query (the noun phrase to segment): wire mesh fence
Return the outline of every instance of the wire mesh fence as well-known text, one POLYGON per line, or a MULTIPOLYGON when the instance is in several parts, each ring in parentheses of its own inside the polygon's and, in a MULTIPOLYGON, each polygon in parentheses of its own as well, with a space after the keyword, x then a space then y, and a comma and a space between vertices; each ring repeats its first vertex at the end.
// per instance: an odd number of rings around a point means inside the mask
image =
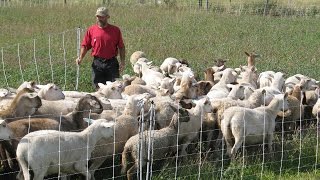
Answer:
MULTIPOLYGON (((251 132, 243 136, 243 144, 234 155, 230 156, 226 150, 225 140, 216 137, 208 139, 208 133, 219 133, 219 128, 208 128, 207 114, 197 115, 195 120, 191 109, 188 116, 180 111, 167 120, 154 118, 156 103, 152 103, 149 111, 150 118, 141 113, 139 124, 127 122, 124 128, 118 125, 108 137, 95 143, 91 137, 82 139, 86 145, 81 147, 82 142, 73 140, 85 129, 75 129, 68 133, 63 132, 59 133, 51 131, 40 131, 30 134, 26 137, 15 137, 11 142, 21 142, 13 146, 24 145, 27 138, 30 150, 25 148, 26 154, 24 155, 29 164, 28 169, 32 169, 33 173, 45 172, 50 168, 49 172, 56 172, 47 179, 66 176, 73 178, 79 178, 79 174, 86 175, 95 173, 97 179, 115 179, 127 177, 126 171, 130 172, 132 177, 139 179, 157 179, 163 177, 172 179, 183 178, 201 178, 227 179, 268 178, 272 172, 275 178, 285 178, 291 172, 296 172, 297 176, 301 173, 307 172, 317 174, 318 165, 319 133, 318 121, 314 118, 308 120, 306 124, 301 123, 302 119, 293 120, 299 125, 294 129, 284 131, 283 125, 288 121, 276 121, 276 126, 282 126, 271 133, 267 134, 270 122, 266 122, 267 117, 263 119, 257 119, 254 125, 247 119, 243 119, 245 129, 251 132), (190 131, 185 132, 185 124, 189 125, 195 121, 200 125, 200 130, 190 131), (160 130, 153 130, 158 121, 172 121, 166 127, 160 130), (103 165, 95 169, 89 167, 101 159, 106 161, 103 165), (89 165, 84 169, 67 169, 71 166, 80 166, 82 162, 89 165), (124 131, 130 129, 139 133, 130 137, 126 140, 123 136, 132 133, 124 131), (270 141, 267 140, 270 135, 274 136, 271 150, 266 147, 270 141), (45 140, 40 143, 42 149, 35 149, 30 147, 37 147, 39 139, 45 140), (265 134, 259 134, 254 130, 262 127, 265 134), (181 148, 187 144, 186 154, 181 153, 181 148), (190 142, 185 139, 190 136, 194 137, 190 142), (76 154, 83 155, 78 160, 76 154), (146 129, 144 133, 141 128, 146 129), (46 165, 46 161, 51 162, 46 165), (131 166, 135 166, 132 171, 131 166), (120 168, 124 168, 121 173, 120 168)), ((29 116, 24 118, 25 123, 24 130, 21 129, 21 120, 8 126, 14 129, 15 133, 22 132, 26 134, 33 131, 36 126, 35 119, 40 117, 29 116)), ((56 130, 64 129, 67 115, 63 115, 55 117, 56 130)), ((17 168, 10 171, 0 173, 2 177, 15 176, 18 172, 17 168)), ((87 126, 93 126, 81 119, 76 120, 87 126)), ((88 119, 93 113, 88 111, 76 113, 89 113, 88 119)), ((121 116, 111 121, 120 122, 121 116)), ((13 161, 15 157, 1 160, 13 161)), ((20 148, 17 153, 21 159, 20 148)), ((229 137, 223 132, 224 138, 229 137)), ((269 112, 265 111, 266 117, 269 112)), ((243 111, 239 108, 239 112, 243 111)))

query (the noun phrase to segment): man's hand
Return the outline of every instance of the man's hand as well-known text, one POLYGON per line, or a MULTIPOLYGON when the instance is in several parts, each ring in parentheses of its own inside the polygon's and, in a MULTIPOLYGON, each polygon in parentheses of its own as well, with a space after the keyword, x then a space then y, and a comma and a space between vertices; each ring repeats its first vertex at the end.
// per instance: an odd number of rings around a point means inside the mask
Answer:
POLYGON ((121 62, 120 63, 119 68, 120 74, 122 74, 125 68, 125 62, 123 61, 121 62))
POLYGON ((82 60, 78 57, 76 60, 76 64, 79 65, 80 65, 82 60))

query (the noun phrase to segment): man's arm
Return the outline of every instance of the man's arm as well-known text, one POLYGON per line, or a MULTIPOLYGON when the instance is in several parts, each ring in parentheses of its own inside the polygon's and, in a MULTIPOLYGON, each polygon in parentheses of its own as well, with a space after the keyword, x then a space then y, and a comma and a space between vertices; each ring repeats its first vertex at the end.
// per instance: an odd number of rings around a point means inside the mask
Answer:
POLYGON ((124 70, 125 68, 125 47, 121 47, 123 48, 119 48, 120 59, 120 63, 119 68, 121 74, 124 70))
POLYGON ((76 63, 79 65, 80 65, 88 50, 87 49, 85 46, 81 46, 80 53, 79 57, 76 59, 76 63))

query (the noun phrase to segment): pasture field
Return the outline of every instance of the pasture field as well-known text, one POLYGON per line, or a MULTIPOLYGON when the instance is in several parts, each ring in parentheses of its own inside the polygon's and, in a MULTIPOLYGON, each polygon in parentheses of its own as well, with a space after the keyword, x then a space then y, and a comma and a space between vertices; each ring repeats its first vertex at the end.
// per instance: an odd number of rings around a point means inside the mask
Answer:
MULTIPOLYGON (((257 61, 257 68, 259 72, 269 70, 285 72, 287 77, 299 73, 320 80, 319 62, 320 46, 320 25, 318 16, 267 16, 243 14, 217 13, 195 9, 160 6, 146 6, 140 5, 124 6, 110 5, 111 15, 111 23, 119 26, 122 30, 127 51, 127 61, 134 51, 141 50, 147 54, 148 58, 158 65, 168 56, 187 59, 191 66, 198 75, 200 80, 203 76, 203 70, 213 65, 213 60, 217 58, 228 58, 227 67, 238 67, 246 64, 246 56, 243 51, 260 53, 262 57, 257 61)), ((0 67, 0 87, 8 86, 15 87, 24 80, 36 80, 41 83, 49 82, 54 79, 55 83, 71 91, 75 88, 76 67, 74 61, 77 55, 76 36, 76 28, 80 27, 82 34, 95 20, 94 14, 98 4, 84 6, 75 4, 71 6, 18 6, 0 7, 0 49, 5 71, 0 67), (37 58, 40 79, 37 79, 34 64, 34 53, 37 58), (7 79, 1 74, 6 73, 7 79), (49 64, 53 64, 51 70, 49 64), (65 37, 65 41, 60 40, 65 37)), ((281 133, 276 137, 274 148, 275 152, 274 157, 262 156, 262 148, 255 147, 247 152, 244 163, 241 155, 236 162, 230 163, 228 159, 221 162, 221 151, 217 151, 211 156, 202 155, 200 173, 199 172, 199 153, 192 154, 186 162, 179 162, 179 167, 177 173, 179 179, 196 179, 200 174, 200 179, 316 179, 320 179, 317 151, 318 141, 316 127, 311 126, 301 134, 298 132, 288 139, 282 142, 281 133)), ((91 58, 88 54, 85 61, 80 68, 79 91, 92 91, 90 65, 91 58)), ((163 168, 153 172, 154 179, 173 179, 176 170, 174 158, 163 168)), ((133 74, 128 60, 125 73, 133 74)), ((111 178, 112 170, 108 171, 108 175, 101 173, 102 178, 111 178)), ((311 5, 319 5, 318 1, 313 0, 311 5)), ((295 4, 306 2, 301 0, 295 4)))

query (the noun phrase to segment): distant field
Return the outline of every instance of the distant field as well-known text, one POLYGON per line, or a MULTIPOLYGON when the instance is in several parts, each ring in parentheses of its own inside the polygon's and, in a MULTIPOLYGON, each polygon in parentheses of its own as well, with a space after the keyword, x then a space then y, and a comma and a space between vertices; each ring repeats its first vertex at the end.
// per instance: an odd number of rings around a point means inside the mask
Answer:
MULTIPOLYGON (((320 80, 319 67, 320 28, 319 17, 278 17, 243 15, 237 15, 210 13, 204 11, 185 9, 181 10, 173 8, 134 6, 111 6, 111 22, 122 28, 127 50, 127 60, 130 54, 137 50, 142 50, 146 52, 149 58, 158 64, 167 57, 172 56, 189 60, 193 68, 202 76, 202 70, 211 65, 214 58, 229 58, 228 66, 237 67, 246 63, 246 57, 243 51, 256 51, 263 56, 257 64, 259 71, 272 70, 285 72, 289 76, 299 72, 320 80)), ((49 35, 53 39, 51 43, 53 61, 58 57, 61 61, 62 32, 65 32, 67 60, 67 64, 72 67, 76 53, 76 37, 75 30, 78 26, 84 30, 95 21, 94 15, 97 5, 90 6, 40 7, 2 7, 0 13, 1 17, 0 22, 0 47, 4 47, 4 61, 11 62, 18 57, 17 43, 21 43, 20 55, 22 62, 32 62, 33 52, 33 40, 36 39, 36 55, 38 59, 48 59, 48 43, 49 35), (23 60, 25 55, 28 60, 23 60)), ((81 67, 81 80, 80 89, 89 90, 83 83, 90 81, 89 62, 92 59, 87 56, 88 62, 81 67)), ((12 83, 20 83, 15 75, 11 75, 12 83)), ((68 70, 68 74, 74 78, 74 70, 68 70)), ((131 68, 127 67, 126 73, 132 73, 131 68)), ((30 71, 26 67, 25 71, 30 71)))
MULTIPOLYGON (((246 64, 246 56, 243 51, 260 53, 262 57, 257 62, 257 67, 259 72, 270 70, 286 72, 287 77, 299 73, 307 75, 320 81, 319 63, 320 43, 320 25, 318 16, 271 16, 253 15, 246 13, 219 13, 191 8, 184 8, 160 6, 146 6, 135 4, 131 6, 121 6, 113 4, 109 6, 111 12, 111 23, 118 25, 122 29, 127 51, 127 61, 134 51, 141 50, 147 54, 148 58, 158 65, 167 57, 174 57, 187 59, 201 80, 204 68, 212 66, 215 58, 228 58, 227 66, 234 67, 246 64)), ((76 28, 80 27, 84 32, 86 28, 95 22, 94 14, 99 2, 95 3, 84 6, 80 5, 52 6, 45 5, 39 6, 20 6, 0 7, 0 38, 1 58, 4 62, 8 85, 15 87, 22 82, 21 74, 22 72, 24 80, 38 80, 36 75, 34 62, 36 57, 40 77, 39 82, 43 83, 50 82, 53 77, 55 83, 70 90, 75 88, 76 67, 74 61, 77 55, 76 38, 76 28)), ((277 178, 286 179, 319 179, 320 175, 317 169, 318 157, 315 157, 316 137, 315 128, 304 134, 300 166, 298 171, 300 144, 298 135, 285 142, 284 146, 286 151, 283 155, 286 161, 281 165, 281 139, 277 138, 275 159, 267 158, 262 170, 262 160, 261 151, 252 151, 254 158, 249 159, 245 167, 242 166, 241 157, 237 163, 231 164, 229 169, 223 169, 223 179, 273 179, 277 178)), ((219 179, 221 174, 221 162, 214 162, 214 159, 205 159, 205 163, 201 169, 201 179, 219 179)), ((90 65, 91 57, 87 54, 85 63, 80 66, 80 73, 79 90, 86 91, 92 91, 90 65)), ((196 179, 198 174, 197 154, 185 164, 181 164, 178 173, 180 179, 196 179)), ((169 179, 174 177, 175 169, 173 160, 164 171, 155 172, 156 179, 169 179)), ((313 5, 320 6, 320 1, 292 1, 284 0, 277 2, 285 4, 291 1, 296 7, 313 5)), ((0 86, 4 88, 7 84, 3 75, 2 63, 0 63, 0 86)), ((128 61, 125 73, 133 74, 128 61)), ((245 2, 232 0, 232 4, 245 2)), ((209 2, 226 2, 221 0, 212 1, 209 2)), ((189 1, 191 5, 198 1, 189 1)))

